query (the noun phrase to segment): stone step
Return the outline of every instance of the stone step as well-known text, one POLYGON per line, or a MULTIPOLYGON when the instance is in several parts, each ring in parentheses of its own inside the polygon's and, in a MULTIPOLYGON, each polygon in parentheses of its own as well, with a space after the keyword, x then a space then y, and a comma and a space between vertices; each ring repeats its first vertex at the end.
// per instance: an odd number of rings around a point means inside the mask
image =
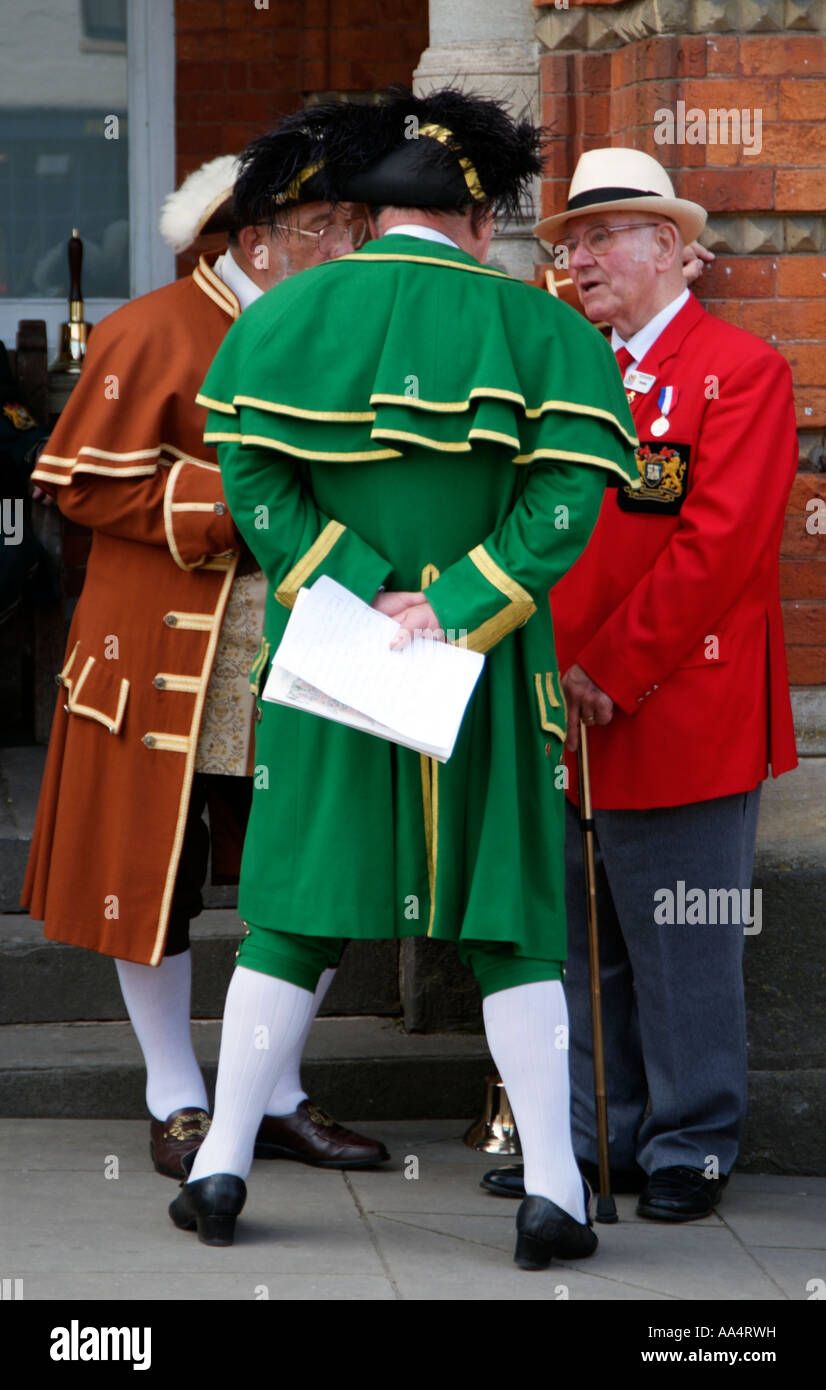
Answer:
MULTIPOLYGON (((398 1119, 473 1116, 482 1109, 485 1079, 492 1067, 484 1038, 478 1035, 406 1034, 396 1022, 382 1017, 319 1019, 314 1023, 304 1055, 302 1081, 315 1102, 340 1117, 398 1119)), ((6 1116, 142 1118, 145 1114, 145 1075, 141 1055, 131 1025, 122 1022, 82 1023, 13 1024, 0 1027, 0 1114, 6 1116)), ((219 1021, 198 1021, 193 1024, 194 1044, 210 1093, 214 1090, 220 1035, 219 1021)))
MULTIPOLYGON (((92 952, 45 939, 41 924, 20 913, 0 915, 0 1024, 122 1020, 127 1018, 113 961, 92 952)), ((400 1015, 401 1009, 399 995, 398 942, 350 943, 323 1005, 322 1015, 400 1015)), ((213 1019, 222 1015, 225 996, 243 929, 235 910, 211 909, 192 922, 193 982, 192 1018, 213 1019)))
MULTIPOLYGON (((745 963, 750 1065, 758 1071, 826 1068, 826 1039, 821 1021, 826 1012, 821 924, 826 917, 826 883, 819 871, 790 864, 765 868, 758 882, 763 892, 763 920, 761 933, 745 938, 745 963), (792 950, 790 933, 781 924, 795 921, 792 950)), ((479 993, 471 974, 462 967, 451 944, 417 940, 397 942, 352 942, 321 1009, 322 1016, 403 1016, 407 1030, 428 1032, 481 1031, 482 1025, 479 993)), ((44 939, 41 925, 22 914, 0 915, 0 1025, 55 1022, 123 1020, 126 1015, 112 961, 97 954, 44 939)), ((220 1018, 241 929, 234 910, 205 911, 192 925, 193 961, 193 1019, 220 1018)))
MULTIPOLYGON (((385 1018, 320 1019, 312 1026, 301 1077, 314 1101, 343 1120, 385 1120, 462 1117, 477 1118, 482 1108, 485 1078, 493 1069, 483 1036, 464 1034, 406 1034, 397 1022, 385 1018)), ((136 1040, 127 1022, 14 1025, 0 1026, 0 1114, 6 1117, 143 1118, 145 1074, 136 1040)), ((826 1069, 750 1071, 749 1108, 738 1167, 753 1172, 826 1174, 821 1118, 826 1108, 826 1069)), ((218 1021, 194 1022, 192 1035, 211 1095, 214 1089, 220 1034, 218 1021)))

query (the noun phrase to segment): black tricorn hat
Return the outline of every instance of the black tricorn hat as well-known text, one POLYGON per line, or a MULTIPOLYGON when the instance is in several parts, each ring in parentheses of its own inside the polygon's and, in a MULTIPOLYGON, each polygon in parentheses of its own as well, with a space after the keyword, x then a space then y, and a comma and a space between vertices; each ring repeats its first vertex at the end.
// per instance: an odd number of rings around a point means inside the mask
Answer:
POLYGON ((272 225, 285 207, 302 203, 332 200, 333 192, 326 169, 326 139, 343 103, 328 102, 304 109, 283 118, 273 130, 256 138, 245 148, 240 157, 240 171, 233 189, 234 211, 238 227, 255 224, 272 225))
POLYGON ((541 172, 540 129, 527 119, 515 121, 500 102, 447 88, 418 97, 402 86, 387 89, 372 106, 343 105, 331 119, 328 170, 336 198, 379 205, 457 210, 478 204, 515 217, 521 210, 532 179, 541 172))

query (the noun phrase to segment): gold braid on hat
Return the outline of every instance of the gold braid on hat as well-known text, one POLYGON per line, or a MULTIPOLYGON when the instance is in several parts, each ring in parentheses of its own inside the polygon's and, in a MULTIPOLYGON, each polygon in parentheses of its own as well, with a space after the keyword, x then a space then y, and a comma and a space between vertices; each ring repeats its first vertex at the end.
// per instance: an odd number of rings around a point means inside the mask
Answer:
POLYGON ((294 177, 285 190, 273 195, 273 200, 276 205, 280 205, 290 201, 297 201, 300 197, 301 186, 310 179, 323 167, 324 161, 319 159, 317 162, 309 164, 294 177))
POLYGON ((469 159, 458 154, 455 149, 455 137, 451 131, 440 125, 430 123, 420 126, 418 135, 433 138, 456 153, 470 195, 476 201, 484 201, 486 197, 475 168, 469 159))

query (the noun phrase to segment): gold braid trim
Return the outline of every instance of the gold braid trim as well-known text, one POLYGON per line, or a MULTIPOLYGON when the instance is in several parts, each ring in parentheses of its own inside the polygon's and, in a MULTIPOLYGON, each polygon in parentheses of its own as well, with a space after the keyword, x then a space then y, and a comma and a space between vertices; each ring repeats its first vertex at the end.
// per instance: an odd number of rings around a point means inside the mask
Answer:
POLYGON ((308 165, 296 175, 285 190, 273 196, 273 202, 277 205, 281 205, 289 201, 299 201, 302 186, 306 182, 323 167, 323 159, 313 163, 308 165))
MULTIPOLYGON (((436 905, 436 886, 438 851, 438 780, 439 762, 421 753, 420 758, 421 770, 425 834, 430 902, 430 906, 427 936, 431 936, 434 921, 436 905)), ((421 586, 422 592, 440 577, 439 569, 433 564, 428 564, 423 567, 421 575, 421 586)))
POLYGON ((474 201, 483 201, 486 196, 481 184, 477 171, 469 159, 458 154, 455 147, 456 141, 452 132, 447 128, 431 123, 419 127, 419 135, 432 138, 456 153, 469 192, 474 201))
POLYGON ((508 601, 499 612, 468 634, 465 645, 472 650, 483 652, 488 650, 517 627, 523 625, 536 610, 536 606, 528 592, 495 563, 482 544, 469 553, 468 557, 488 582, 502 593, 508 601))
POLYGON ((330 520, 314 542, 284 578, 275 593, 277 601, 288 608, 292 608, 299 590, 311 574, 323 561, 338 541, 346 529, 340 522, 330 520))

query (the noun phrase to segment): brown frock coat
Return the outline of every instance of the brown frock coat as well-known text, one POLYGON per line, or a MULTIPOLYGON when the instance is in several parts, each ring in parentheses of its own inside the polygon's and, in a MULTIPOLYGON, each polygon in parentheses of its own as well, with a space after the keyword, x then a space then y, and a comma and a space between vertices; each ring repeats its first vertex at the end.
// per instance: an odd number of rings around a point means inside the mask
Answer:
MULTIPOLYGON (((218 638, 241 547, 227 507, 214 451, 202 442, 206 411, 193 402, 213 356, 241 306, 204 257, 192 275, 135 301, 106 318, 92 334, 83 373, 32 476, 35 483, 55 496, 63 514, 93 531, 85 584, 71 624, 25 884, 22 904, 45 923, 45 936, 139 963, 159 964, 163 955, 170 908, 186 822, 199 730, 218 638)), ((219 837, 213 842, 213 861, 220 879, 237 875, 238 843, 223 846, 231 862, 223 862, 219 837)))

